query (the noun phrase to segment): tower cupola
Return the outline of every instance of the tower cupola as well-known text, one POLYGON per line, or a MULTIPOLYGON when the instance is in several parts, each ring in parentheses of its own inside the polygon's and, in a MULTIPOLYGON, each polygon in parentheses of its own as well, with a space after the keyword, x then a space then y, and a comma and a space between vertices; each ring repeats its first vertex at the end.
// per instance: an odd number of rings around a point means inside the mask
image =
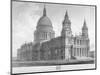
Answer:
POLYGON ((62 30, 61 35, 65 37, 66 36, 71 36, 72 34, 71 27, 71 23, 69 19, 68 12, 66 11, 63 23, 62 28, 62 30))
POLYGON ((82 36, 84 37, 88 37, 88 29, 85 18, 84 21, 82 29, 82 36))

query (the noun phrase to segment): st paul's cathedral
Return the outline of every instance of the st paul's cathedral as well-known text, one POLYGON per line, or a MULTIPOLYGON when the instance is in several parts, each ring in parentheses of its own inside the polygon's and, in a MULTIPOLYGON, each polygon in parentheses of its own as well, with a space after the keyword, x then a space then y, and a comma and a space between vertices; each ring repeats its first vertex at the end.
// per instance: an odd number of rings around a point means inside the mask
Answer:
POLYGON ((82 28, 82 31, 80 35, 77 35, 73 36, 71 28, 71 22, 69 18, 68 12, 66 11, 63 22, 62 23, 62 28, 61 35, 57 37, 55 37, 55 32, 54 32, 52 23, 47 15, 46 9, 44 6, 43 13, 42 18, 41 16, 37 23, 36 30, 34 32, 34 42, 26 43, 21 46, 18 50, 17 52, 17 56, 18 60, 32 61, 47 60, 67 60, 83 58, 88 58, 89 56, 90 41, 88 35, 88 28, 85 20, 84 20, 82 28))

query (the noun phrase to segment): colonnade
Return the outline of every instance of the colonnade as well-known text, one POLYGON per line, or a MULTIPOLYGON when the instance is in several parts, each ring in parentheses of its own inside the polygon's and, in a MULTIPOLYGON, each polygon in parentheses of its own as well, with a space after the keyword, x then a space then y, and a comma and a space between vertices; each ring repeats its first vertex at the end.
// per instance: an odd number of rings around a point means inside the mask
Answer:
POLYGON ((74 42, 75 45, 84 45, 88 44, 88 41, 86 40, 80 39, 76 39, 74 42))
POLYGON ((88 48, 74 48, 72 52, 73 56, 78 56, 83 57, 81 56, 87 57, 88 55, 88 48))

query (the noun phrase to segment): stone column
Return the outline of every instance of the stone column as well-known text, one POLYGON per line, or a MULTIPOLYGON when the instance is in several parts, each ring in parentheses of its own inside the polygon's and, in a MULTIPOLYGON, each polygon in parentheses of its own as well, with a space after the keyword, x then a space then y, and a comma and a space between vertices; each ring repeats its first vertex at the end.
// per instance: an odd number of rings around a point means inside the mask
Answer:
POLYGON ((79 58, 80 56, 80 49, 82 48, 79 48, 79 58))
POLYGON ((80 39, 79 41, 79 46, 80 44, 80 39))
POLYGON ((81 57, 82 55, 82 51, 83 49, 81 47, 80 52, 81 57))
POLYGON ((75 47, 73 51, 73 56, 75 56, 75 47))
POLYGON ((77 49, 76 53, 77 51, 77 57, 78 55, 78 47, 77 49))
POLYGON ((87 48, 85 48, 85 56, 87 56, 87 48))
POLYGON ((77 50, 77 56, 79 56, 79 47, 77 50))
POLYGON ((87 49, 84 49, 83 54, 85 57, 85 50, 87 49))
POLYGON ((83 56, 83 47, 81 50, 81 56, 83 56))
POLYGON ((45 38, 47 39, 47 31, 45 34, 45 38))
POLYGON ((84 51, 84 57, 85 55, 86 47, 84 51))
POLYGON ((82 50, 82 56, 84 56, 84 47, 82 50))
POLYGON ((77 55, 77 47, 76 49, 76 57, 77 55))
POLYGON ((80 41, 80 46, 81 44, 81 39, 80 41))
POLYGON ((51 32, 49 32, 49 36, 50 40, 52 37, 51 36, 51 32))
POLYGON ((88 56, 88 47, 87 49, 87 58, 88 56))
POLYGON ((77 50, 77 47, 75 50, 75 57, 77 53, 76 54, 77 50))
POLYGON ((83 47, 81 50, 81 56, 83 56, 83 47))
POLYGON ((43 39, 45 39, 45 32, 43 32, 43 39))
POLYGON ((46 40, 46 31, 45 33, 45 36, 44 36, 46 40))
POLYGON ((72 50, 72 56, 74 56, 74 47, 72 50))
POLYGON ((76 47, 74 51, 74 56, 76 56, 76 47))
POLYGON ((81 52, 80 54, 81 49, 80 47, 79 51, 79 55, 81 58, 81 52))
POLYGON ((79 48, 79 56, 81 56, 80 52, 81 48, 79 48))
POLYGON ((85 51, 85 55, 87 58, 87 47, 85 51))

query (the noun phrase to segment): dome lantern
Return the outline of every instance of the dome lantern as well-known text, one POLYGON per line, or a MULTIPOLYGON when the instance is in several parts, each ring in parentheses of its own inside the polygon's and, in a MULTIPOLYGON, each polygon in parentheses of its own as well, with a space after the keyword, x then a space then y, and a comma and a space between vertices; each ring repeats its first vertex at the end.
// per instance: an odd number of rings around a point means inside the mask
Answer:
POLYGON ((46 16, 46 9, 44 4, 43 16, 46 16))

